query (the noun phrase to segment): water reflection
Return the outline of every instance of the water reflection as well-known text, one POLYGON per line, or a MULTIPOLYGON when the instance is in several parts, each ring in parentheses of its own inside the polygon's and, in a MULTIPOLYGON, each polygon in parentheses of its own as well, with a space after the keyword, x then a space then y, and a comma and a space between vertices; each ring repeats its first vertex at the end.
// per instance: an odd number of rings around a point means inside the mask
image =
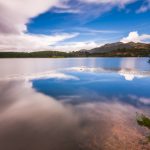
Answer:
POLYGON ((146 142, 144 136, 146 131, 140 129, 136 123, 136 112, 138 112, 150 115, 150 95, 149 91, 150 87, 150 67, 147 62, 148 58, 132 58, 134 59, 117 58, 113 59, 109 58, 103 59, 91 58, 89 59, 25 59, 18 59, 10 60, 8 59, 0 60, 0 66, 2 73, 0 73, 0 92, 1 96, 0 103, 0 149, 5 150, 58 150, 101 150, 115 150, 134 149, 138 150, 145 149, 149 150, 150 144, 142 144, 146 142), (126 75, 132 75, 132 78, 126 75))
POLYGON ((76 140, 77 133, 75 132, 78 131, 77 118, 75 117, 70 109, 64 106, 53 99, 37 93, 29 88, 24 88, 22 82, 9 82, 4 85, 0 90, 1 94, 1 101, 0 124, 0 149, 9 150, 14 150, 19 149, 24 150, 28 149, 35 150, 42 150, 40 149, 46 150, 53 149, 51 150, 68 149, 79 149, 76 140), (3 94, 4 87, 6 91, 3 94))

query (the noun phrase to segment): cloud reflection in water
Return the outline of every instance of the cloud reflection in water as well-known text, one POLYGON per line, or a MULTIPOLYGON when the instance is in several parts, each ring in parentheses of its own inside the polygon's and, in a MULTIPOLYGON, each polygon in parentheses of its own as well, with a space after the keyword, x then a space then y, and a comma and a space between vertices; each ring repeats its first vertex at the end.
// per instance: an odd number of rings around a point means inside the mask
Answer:
MULTIPOLYGON (((54 63, 51 59, 47 60, 39 61, 39 64, 34 64, 39 60, 30 61, 26 64, 27 60, 20 60, 25 62, 22 64, 14 63, 10 63, 12 70, 9 70, 9 64, 6 71, 3 67, 2 71, 0 85, 0 93, 1 97, 0 102, 0 149, 5 150, 61 150, 112 150, 137 149, 135 150, 148 149, 150 145, 142 145, 145 141, 144 132, 146 131, 140 129, 136 123, 136 112, 150 114, 149 109, 149 100, 150 96, 149 90, 150 82, 148 66, 142 60, 132 59, 128 60, 124 59, 104 59, 96 59, 79 59, 78 61, 75 59, 59 59, 54 63), (132 81, 126 81, 119 73, 125 70, 128 73, 132 72, 136 76, 144 72, 142 78, 135 77, 132 81), (136 64, 140 62, 144 63, 143 67, 136 64), (124 63, 130 61, 132 65, 131 65, 124 63), (42 65, 46 63, 46 67, 42 65), (21 67, 21 71, 17 69, 21 67)), ((5 64, 4 59, 0 65, 0 69, 5 64)), ((14 60, 18 62, 19 60, 14 60)))
POLYGON ((7 90, 3 94, 4 86, 0 89, 1 97, 1 106, 0 121, 0 148, 6 150, 15 149, 19 149, 23 150, 27 149, 38 150, 56 150, 65 149, 63 150, 76 149, 74 150, 81 149, 93 150, 102 149, 114 149, 118 147, 123 150, 126 142, 128 148, 135 146, 141 148, 141 145, 138 143, 139 139, 143 139, 142 135, 135 126, 135 122, 133 118, 135 117, 135 112, 139 111, 139 110, 129 105, 122 105, 121 103, 109 102, 86 103, 74 106, 70 105, 66 105, 59 102, 54 99, 35 92, 35 91, 28 87, 24 88, 23 83, 21 82, 9 82, 6 84, 5 82, 5 89, 7 86, 7 90))

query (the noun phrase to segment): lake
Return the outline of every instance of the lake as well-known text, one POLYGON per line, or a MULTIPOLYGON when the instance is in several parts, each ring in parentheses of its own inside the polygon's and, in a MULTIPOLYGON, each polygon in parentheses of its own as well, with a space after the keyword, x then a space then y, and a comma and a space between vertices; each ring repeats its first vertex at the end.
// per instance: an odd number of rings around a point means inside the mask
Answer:
POLYGON ((138 126, 136 119, 137 114, 144 114, 150 117, 150 63, 148 63, 149 58, 67 58, 61 59, 0 59, 0 116, 0 150, 143 150, 149 150, 150 144, 146 141, 146 137, 150 132, 146 129, 138 126))

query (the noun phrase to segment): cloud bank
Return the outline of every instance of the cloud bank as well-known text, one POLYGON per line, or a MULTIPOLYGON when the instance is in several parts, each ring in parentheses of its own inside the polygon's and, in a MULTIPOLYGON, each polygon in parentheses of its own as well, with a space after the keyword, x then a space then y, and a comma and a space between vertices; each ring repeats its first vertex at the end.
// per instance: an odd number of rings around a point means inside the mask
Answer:
POLYGON ((125 43, 132 42, 138 43, 139 42, 146 42, 150 41, 150 35, 148 34, 144 34, 138 35, 140 34, 136 31, 132 32, 130 32, 128 36, 121 39, 121 42, 125 43))
POLYGON ((22 33, 21 35, 19 34, 4 35, 0 35, 0 51, 32 51, 41 50, 46 50, 50 49, 50 45, 56 44, 57 42, 64 41, 64 40, 72 38, 78 35, 77 33, 68 34, 66 33, 59 34, 48 36, 49 35, 44 35, 28 34, 22 33))
POLYGON ((86 41, 82 42, 68 42, 60 45, 56 45, 50 46, 50 50, 51 49, 58 51, 61 51, 59 50, 64 51, 69 51, 67 52, 71 51, 86 50, 84 49, 88 50, 92 49, 96 47, 102 46, 103 44, 104 43, 100 43, 92 41, 86 41))

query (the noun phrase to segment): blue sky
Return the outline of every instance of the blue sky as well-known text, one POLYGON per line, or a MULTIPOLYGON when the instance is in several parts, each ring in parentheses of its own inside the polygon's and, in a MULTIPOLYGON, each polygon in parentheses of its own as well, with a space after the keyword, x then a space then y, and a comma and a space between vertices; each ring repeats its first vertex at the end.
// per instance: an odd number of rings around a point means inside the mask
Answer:
POLYGON ((117 41, 128 42, 132 41, 135 42, 150 42, 150 0, 42 0, 37 0, 37 3, 31 1, 34 0, 29 0, 20 3, 19 0, 14 0, 14 4, 11 3, 11 0, 6 0, 7 3, 3 2, 4 9, 2 14, 7 14, 5 18, 0 16, 1 21, 0 24, 0 31, 1 35, 7 42, 0 42, 0 51, 4 50, 8 51, 12 49, 15 50, 25 50, 24 45, 26 44, 25 48, 32 50, 41 50, 50 49, 67 51, 78 50, 85 48, 88 49, 95 47, 100 46, 106 43, 119 42, 117 41), (12 45, 9 44, 11 38, 14 38, 16 42, 11 41, 12 45), (12 21, 7 22, 8 18, 12 18, 12 21), (13 26, 9 27, 10 22, 13 26), (3 19, 6 22, 2 23, 3 19), (15 10, 19 8, 18 12, 15 10))

